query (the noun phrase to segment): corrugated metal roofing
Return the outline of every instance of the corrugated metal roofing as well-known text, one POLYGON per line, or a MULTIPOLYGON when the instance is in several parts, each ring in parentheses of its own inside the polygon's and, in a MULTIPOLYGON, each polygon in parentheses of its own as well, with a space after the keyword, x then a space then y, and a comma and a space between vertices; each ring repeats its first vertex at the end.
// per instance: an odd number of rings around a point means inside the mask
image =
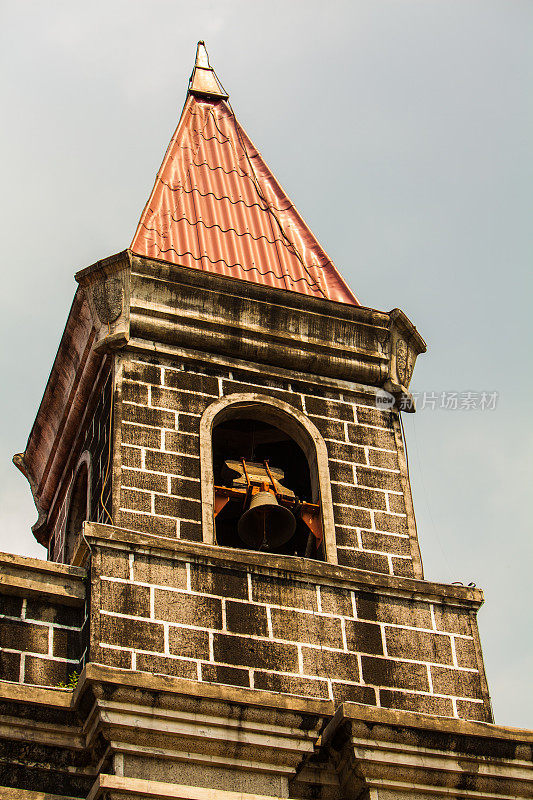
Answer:
POLYGON ((274 287, 357 305, 358 302, 285 193, 237 120, 229 103, 208 63, 207 56, 199 45, 195 70, 185 106, 158 173, 152 193, 142 215, 130 248, 136 254, 274 287))

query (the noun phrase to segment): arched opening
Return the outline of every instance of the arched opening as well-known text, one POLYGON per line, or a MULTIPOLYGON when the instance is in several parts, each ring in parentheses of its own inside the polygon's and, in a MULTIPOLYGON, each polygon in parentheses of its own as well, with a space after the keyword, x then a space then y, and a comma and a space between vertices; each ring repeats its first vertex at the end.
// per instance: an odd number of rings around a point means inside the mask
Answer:
POLYGON ((259 394, 222 397, 207 409, 201 420, 201 435, 203 530, 204 542, 223 546, 323 559, 336 563, 331 494, 326 446, 317 429, 303 414, 282 401, 259 394), (256 528, 262 526, 263 536, 256 528))
MULTIPOLYGON (((274 544, 265 537, 259 546, 249 536, 244 539, 239 534, 239 522, 250 503, 250 498, 244 488, 242 494, 234 493, 216 515, 215 524, 216 540, 220 545, 254 549, 261 549, 282 554, 323 558, 323 549, 305 522, 300 512, 303 503, 312 504, 312 490, 310 470, 305 453, 292 437, 278 427, 254 418, 236 417, 222 422, 214 427, 212 439, 213 467, 215 487, 238 488, 245 468, 252 484, 255 476, 258 483, 264 478, 271 490, 277 487, 282 498, 278 503, 292 514, 296 522, 294 532, 284 541, 274 544), (289 499, 292 494, 296 500, 284 504, 283 498, 286 494, 289 499), (240 466, 244 462, 243 470, 239 472, 230 465, 240 466), (268 469, 272 475, 274 483, 269 480, 268 469)), ((280 526, 288 533, 287 525, 292 526, 290 519, 281 517, 280 526)), ((273 514, 274 505, 267 512, 273 514)))
POLYGON ((74 556, 82 529, 83 522, 89 519, 90 499, 90 457, 87 452, 81 459, 71 486, 65 534, 65 563, 71 563, 74 556))

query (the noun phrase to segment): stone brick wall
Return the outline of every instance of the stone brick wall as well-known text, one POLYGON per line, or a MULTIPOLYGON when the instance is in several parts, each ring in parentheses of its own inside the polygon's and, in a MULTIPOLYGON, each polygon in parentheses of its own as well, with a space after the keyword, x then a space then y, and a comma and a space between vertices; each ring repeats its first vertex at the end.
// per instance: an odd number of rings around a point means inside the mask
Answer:
POLYGON ((63 478, 49 516, 52 533, 48 548, 49 558, 54 561, 63 562, 65 558, 66 546, 65 536, 69 506, 69 488, 76 475, 76 465, 80 454, 86 450, 90 453, 92 464, 91 506, 89 519, 96 522, 110 522, 112 509, 111 500, 111 466, 108 470, 112 376, 109 364, 105 365, 93 398, 90 413, 82 422, 70 459, 66 466, 63 478))
POLYGON ((67 681, 70 674, 79 671, 85 659, 88 636, 84 598, 85 590, 81 577, 83 571, 14 556, 6 557, 0 553, 0 570, 2 574, 2 592, 0 596, 0 680, 39 685, 56 686, 67 681))
POLYGON ((192 366, 158 357, 149 361, 139 356, 125 357, 122 375, 122 401, 117 410, 121 423, 121 477, 120 510, 113 521, 120 526, 157 535, 201 542, 200 463, 199 437, 201 413, 219 397, 245 392, 258 392, 283 400, 308 416, 324 437, 327 446, 333 499, 338 563, 385 574, 422 577, 421 567, 411 507, 410 489, 404 466, 404 454, 396 414, 376 409, 372 391, 339 390, 320 382, 290 381, 262 372, 235 370, 208 364, 192 366))
POLYGON ((354 701, 366 704, 444 716, 486 720, 491 716, 476 646, 475 603, 470 600, 439 597, 434 585, 419 581, 399 579, 375 577, 378 584, 370 588, 354 580, 352 570, 317 563, 309 575, 309 560, 272 556, 270 566, 261 566, 262 554, 241 555, 226 548, 215 558, 217 548, 179 543, 156 552, 135 545, 135 534, 122 533, 131 540, 120 549, 93 545, 93 602, 91 660, 115 667, 179 676, 197 681, 236 685, 296 695, 354 701), (200 554, 208 548, 210 559, 200 554))

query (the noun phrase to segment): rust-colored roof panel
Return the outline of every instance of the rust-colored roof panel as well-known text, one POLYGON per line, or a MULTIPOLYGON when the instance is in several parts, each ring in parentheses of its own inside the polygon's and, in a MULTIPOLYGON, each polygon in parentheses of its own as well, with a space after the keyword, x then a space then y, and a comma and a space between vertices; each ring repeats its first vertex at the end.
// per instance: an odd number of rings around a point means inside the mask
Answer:
POLYGON ((197 91, 193 80, 180 121, 168 148, 149 200, 143 212, 130 248, 134 253, 253 282, 352 304, 360 305, 287 196, 238 122, 222 91, 206 96, 205 81, 197 91))

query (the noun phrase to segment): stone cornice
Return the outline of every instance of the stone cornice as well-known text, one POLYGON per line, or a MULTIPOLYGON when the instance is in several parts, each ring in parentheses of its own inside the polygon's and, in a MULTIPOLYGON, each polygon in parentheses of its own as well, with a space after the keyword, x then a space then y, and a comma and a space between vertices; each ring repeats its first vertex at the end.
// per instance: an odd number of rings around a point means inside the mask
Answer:
MULTIPOLYGON (((399 597, 424 597, 451 604, 467 606, 476 611, 483 602, 483 592, 477 588, 442 584, 419 579, 391 576, 294 556, 284 556, 163 538, 135 532, 111 526, 85 522, 85 540, 88 544, 152 552, 183 560, 192 559, 225 566, 252 567, 256 571, 271 575, 288 575, 305 581, 314 580, 321 583, 389 594, 399 597)), ((76 561, 82 562, 82 555, 76 555, 76 561)), ((82 540, 81 548, 87 547, 82 540)))
POLYGON ((3 592, 20 595, 42 597, 50 600, 59 599, 63 605, 83 605, 85 598, 85 586, 83 582, 85 571, 80 568, 32 558, 19 556, 7 553, 0 553, 0 586, 3 592))
POLYGON ((408 712, 369 708, 352 703, 347 703, 340 707, 323 732, 320 744, 326 754, 333 757, 341 782, 348 796, 357 796, 361 791, 375 790, 378 796, 401 798, 437 797, 511 799, 531 796, 533 789, 533 732, 508 728, 490 724, 423 716, 408 712))

